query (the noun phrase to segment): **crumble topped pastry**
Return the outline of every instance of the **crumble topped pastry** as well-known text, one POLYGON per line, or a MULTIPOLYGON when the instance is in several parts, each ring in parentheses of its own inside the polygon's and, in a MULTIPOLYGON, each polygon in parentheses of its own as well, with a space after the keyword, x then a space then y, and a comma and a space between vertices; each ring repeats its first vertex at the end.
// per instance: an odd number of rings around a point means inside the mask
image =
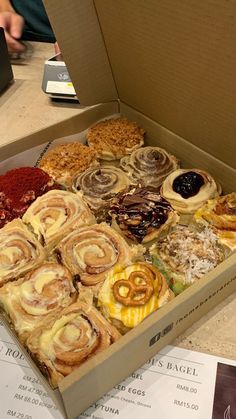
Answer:
POLYGON ((40 167, 47 173, 55 179, 60 183, 66 186, 70 186, 72 178, 74 177, 75 173, 80 173, 82 172, 92 165, 97 165, 97 155, 96 151, 92 148, 84 145, 78 142, 74 142, 72 143, 62 144, 55 147, 47 152, 40 162, 40 167))
POLYGON ((102 121, 98 123, 91 127, 87 134, 87 139, 89 146, 93 146, 98 153, 98 155, 101 159, 108 160, 112 160, 119 159, 125 155, 130 154, 134 150, 142 146, 144 142, 144 137, 145 131, 138 126, 136 122, 132 122, 125 118, 118 118, 116 119, 111 119, 102 121))

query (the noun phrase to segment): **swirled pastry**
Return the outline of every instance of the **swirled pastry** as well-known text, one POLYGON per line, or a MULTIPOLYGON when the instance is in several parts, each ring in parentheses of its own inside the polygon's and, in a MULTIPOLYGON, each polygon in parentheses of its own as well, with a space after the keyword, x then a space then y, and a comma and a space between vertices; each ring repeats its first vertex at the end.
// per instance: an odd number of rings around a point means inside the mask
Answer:
POLYGON ((125 190, 130 186, 130 181, 126 174, 120 169, 116 167, 108 166, 104 166, 96 168, 90 168, 81 174, 74 178, 72 186, 72 190, 77 193, 79 190, 82 194, 83 198, 94 211, 111 200, 116 194, 125 190))
POLYGON ((176 170, 179 166, 178 161, 176 157, 170 154, 165 150, 161 148, 148 146, 146 147, 140 148, 132 152, 132 154, 121 159, 120 164, 121 168, 126 171, 130 178, 132 179, 133 183, 140 184, 140 183, 144 186, 148 186, 159 187, 162 183, 165 178, 172 172, 176 170))
POLYGON ((221 188, 209 173, 199 169, 178 169, 168 176, 163 183, 160 193, 172 206, 176 210, 180 213, 187 214, 193 213, 209 199, 216 197, 221 193, 221 188))
POLYGON ((46 318, 50 313, 59 312, 65 307, 74 302, 78 295, 73 285, 73 279, 71 274, 68 269, 56 263, 50 263, 48 262, 35 269, 16 281, 5 284, 0 290, 0 304, 3 307, 21 340, 24 341, 30 332, 31 332, 38 326, 44 323, 46 318))
POLYGON ((97 154, 95 150, 91 147, 86 146, 78 142, 72 142, 74 143, 61 144, 56 146, 47 152, 40 162, 40 167, 54 179, 59 183, 67 187, 71 185, 72 178, 73 178, 75 173, 79 173, 84 171, 90 166, 98 164, 97 159, 97 154))
POLYGON ((147 243, 156 238, 164 231, 168 230, 170 226, 175 225, 179 218, 177 214, 166 200, 160 196, 157 189, 149 187, 144 188, 138 188, 119 196, 112 201, 109 212, 112 218, 112 226, 128 239, 141 243, 147 243))
POLYGON ((153 257, 153 263, 163 272, 164 272, 169 281, 168 281, 175 294, 179 294, 181 292, 187 287, 198 280, 204 275, 209 272, 221 262, 223 261, 226 255, 225 251, 219 244, 218 237, 211 229, 207 228, 200 231, 196 231, 189 227, 177 225, 165 238, 158 241, 151 247, 150 252, 153 257))
POLYGON ((123 333, 136 326, 146 317, 169 301, 173 298, 173 293, 169 288, 165 279, 161 273, 155 267, 150 264, 138 262, 126 267, 118 266, 108 273, 106 278, 98 294, 98 305, 103 314, 107 318, 123 333))
POLYGON ((119 159, 125 155, 130 154, 134 150, 142 146, 144 142, 144 137, 145 131, 138 126, 136 122, 132 122, 125 118, 117 118, 115 119, 108 119, 99 122, 90 128, 87 134, 87 139, 89 146, 91 146, 97 151, 99 158, 109 161, 119 159))
POLYGON ((36 268, 45 258, 45 253, 43 248, 39 242, 35 238, 33 234, 31 233, 20 219, 15 219, 4 226, 0 232, 0 286, 9 281, 9 280, 13 280, 24 274, 30 270, 36 268))
POLYGON ((214 227, 217 235, 219 236, 220 242, 228 247, 232 250, 236 250, 236 192, 233 192, 224 196, 209 200, 207 202, 205 205, 198 209, 194 216, 195 220, 198 222, 209 224, 214 227))
POLYGON ((27 346, 33 357, 37 362, 44 375, 46 375, 52 387, 55 389, 62 378, 68 375, 91 357, 104 350, 120 338, 119 332, 110 324, 106 320, 95 308, 84 303, 78 302, 73 304, 61 311, 60 316, 52 316, 45 325, 36 329, 27 340, 27 346))
POLYGON ((74 275, 79 275, 79 278, 82 284, 86 286, 94 286, 102 283, 108 271, 113 268, 116 264, 121 263, 125 264, 130 263, 132 259, 139 256, 140 249, 139 246, 130 247, 120 235, 105 223, 84 227, 76 230, 63 239, 59 244, 55 251, 60 260, 63 262, 74 275))
POLYGON ((28 224, 37 237, 45 246, 49 250, 57 244, 59 240, 71 231, 76 228, 83 225, 88 225, 96 221, 86 203, 83 202, 82 198, 71 192, 59 190, 53 190, 38 198, 27 210, 23 217, 23 221, 28 224))

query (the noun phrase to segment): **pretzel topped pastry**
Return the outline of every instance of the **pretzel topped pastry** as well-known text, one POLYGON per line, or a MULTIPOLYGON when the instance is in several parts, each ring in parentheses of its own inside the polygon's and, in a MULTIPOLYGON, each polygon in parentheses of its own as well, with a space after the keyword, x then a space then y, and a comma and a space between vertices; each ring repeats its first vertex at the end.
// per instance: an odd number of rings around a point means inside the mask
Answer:
POLYGON ((233 192, 224 196, 209 200, 207 202, 205 205, 198 209, 194 216, 195 220, 200 223, 206 224, 210 224, 214 228, 216 233, 219 237, 221 243, 225 245, 232 250, 236 250, 236 192, 233 192))
POLYGON ((158 269, 150 264, 143 262, 138 262, 125 267, 118 266, 108 273, 98 295, 98 305, 105 317, 115 325, 122 334, 137 325, 145 318, 154 311, 173 298, 173 293, 169 288, 165 279, 158 269))
POLYGON ((105 160, 114 160, 119 159, 125 155, 130 154, 134 150, 142 146, 144 142, 144 137, 145 131, 138 126, 136 122, 132 122, 125 118, 117 118, 113 119, 108 119, 99 122, 90 128, 87 134, 87 138, 88 144, 94 148, 98 154, 99 158, 105 160))

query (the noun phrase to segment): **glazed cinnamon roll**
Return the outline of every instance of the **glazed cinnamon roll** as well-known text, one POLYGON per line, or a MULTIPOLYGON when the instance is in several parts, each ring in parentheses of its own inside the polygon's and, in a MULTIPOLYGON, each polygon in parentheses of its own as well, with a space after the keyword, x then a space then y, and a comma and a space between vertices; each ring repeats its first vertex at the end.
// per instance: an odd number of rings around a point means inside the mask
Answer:
POLYGON ((47 250, 51 249, 57 244, 59 240, 71 231, 79 226, 92 224, 95 220, 95 219, 88 207, 86 203, 84 203, 81 197, 75 195, 74 193, 60 190, 53 190, 38 198, 29 208, 23 216, 23 221, 30 226, 36 236, 45 246, 47 250))
POLYGON ((73 279, 71 274, 68 269, 56 263, 51 263, 47 262, 40 266, 16 281, 5 284, 0 290, 0 303, 9 318, 20 338, 24 342, 30 332, 31 332, 38 326, 44 323, 48 314, 61 311, 65 307, 74 302, 78 295, 73 285, 73 279))
POLYGON ((225 245, 232 250, 236 250, 236 192, 233 192, 224 196, 213 199, 207 201, 207 203, 200 208, 198 210, 195 214, 194 217, 196 221, 202 223, 209 224, 214 227, 216 232, 219 237, 221 243, 225 245))
POLYGON ((126 174, 120 169, 116 167, 108 166, 103 166, 98 168, 91 168, 87 170, 81 174, 75 177, 72 186, 72 190, 77 193, 79 190, 82 194, 83 198, 94 211, 108 202, 118 193, 127 189, 130 185, 130 181, 126 174))
POLYGON ((20 219, 15 219, 4 226, 0 232, 0 286, 1 286, 10 280, 14 280, 28 271, 37 267, 45 258, 45 253, 43 248, 39 242, 35 238, 33 234, 31 233, 20 219))
POLYGON ((120 331, 123 334, 143 321, 146 317, 172 299, 174 296, 172 292, 169 288, 165 279, 158 269, 150 264, 144 263, 136 263, 126 267, 120 265, 109 272, 98 294, 98 305, 105 317, 115 325, 120 331))
POLYGON ((52 387, 56 388, 61 379, 69 374, 90 358, 109 347, 114 342, 120 338, 119 332, 110 324, 106 320, 95 308, 84 303, 77 303, 73 304, 61 311, 60 316, 52 316, 45 325, 36 329, 27 340, 27 345, 29 350, 41 369, 43 374, 46 375, 52 387))
POLYGON ((163 181, 168 175, 179 167, 178 161, 176 157, 170 154, 165 150, 161 148, 148 146, 148 147, 139 148, 138 150, 133 151, 131 155, 126 157, 122 158, 120 164, 122 169, 127 172, 127 173, 132 180, 136 184, 140 183, 144 186, 148 186, 159 187, 163 181))
POLYGON ((136 255, 140 251, 138 245, 131 248, 121 236, 109 226, 103 223, 81 228, 80 228, 71 233, 61 241, 55 250, 56 255, 68 268, 73 274, 79 276, 79 279, 84 286, 91 286, 100 285, 103 281, 107 272, 117 264, 120 263, 129 263, 136 255))
POLYGON ((209 199, 216 197, 221 193, 221 188, 209 173, 199 169, 178 169, 169 175, 164 181, 160 191, 161 195, 172 205, 172 207, 180 213, 187 214, 192 214, 209 199))
POLYGON ((89 146, 91 146, 97 151, 99 159, 107 160, 109 161, 119 159, 125 155, 130 154, 134 150, 142 146, 144 142, 144 138, 145 130, 137 126, 137 122, 132 122, 125 118, 117 118, 100 121, 89 129, 87 135, 87 139, 89 146))
POLYGON ((178 220, 178 215, 167 201, 160 196, 157 189, 149 187, 144 188, 138 188, 119 196, 112 201, 109 212, 112 219, 112 226, 123 235, 130 240, 140 243, 147 243, 156 238, 164 231, 168 230, 170 226, 175 225, 178 220))

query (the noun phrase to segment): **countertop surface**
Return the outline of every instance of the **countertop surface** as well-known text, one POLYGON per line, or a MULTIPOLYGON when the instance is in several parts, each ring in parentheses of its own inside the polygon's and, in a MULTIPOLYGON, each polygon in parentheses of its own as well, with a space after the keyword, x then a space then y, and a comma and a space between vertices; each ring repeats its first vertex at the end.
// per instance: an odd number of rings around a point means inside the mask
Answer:
MULTIPOLYGON (((68 118, 83 111, 79 105, 75 103, 53 103, 41 89, 44 61, 54 54, 54 46, 50 44, 31 43, 32 49, 31 56, 25 62, 13 65, 13 70, 15 79, 15 83, 6 91, 0 97, 0 145, 7 144, 8 142, 68 118)), ((229 358, 236 359, 236 293, 234 293, 197 322, 177 339, 172 344, 185 348, 200 351, 229 358)))

